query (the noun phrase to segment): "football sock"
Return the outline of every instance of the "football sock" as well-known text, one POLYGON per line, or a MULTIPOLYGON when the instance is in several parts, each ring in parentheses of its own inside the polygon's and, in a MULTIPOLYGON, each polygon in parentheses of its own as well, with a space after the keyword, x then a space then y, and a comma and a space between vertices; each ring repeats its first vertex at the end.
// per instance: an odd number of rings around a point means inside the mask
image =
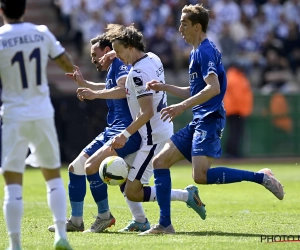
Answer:
POLYGON ((141 223, 147 222, 146 221, 146 216, 141 202, 135 202, 128 200, 124 191, 125 191, 126 182, 121 185, 120 186, 120 190, 123 195, 128 206, 130 210, 134 221, 141 223))
MULTIPOLYGON (((179 189, 172 189, 171 192, 171 201, 181 201, 186 202, 188 199, 188 195, 189 195, 188 191, 179 189)), ((144 198, 143 202, 156 201, 157 201, 156 192, 156 188, 152 186, 151 187, 147 186, 142 188, 144 189, 144 198)))
POLYGON ((156 189, 157 200, 160 208, 160 217, 159 224, 164 227, 168 227, 171 223, 171 202, 170 198, 171 194, 171 181, 170 170, 168 169, 154 169, 154 181, 156 189))
POLYGON ((69 182, 68 186, 69 196, 71 208, 71 220, 75 225, 80 226, 83 220, 83 212, 84 200, 86 193, 86 176, 84 175, 75 175, 74 173, 70 172, 69 173, 69 182))
POLYGON ((127 199, 127 197, 125 197, 126 203, 127 203, 133 217, 133 220, 140 223, 144 223, 146 222, 146 218, 144 210, 141 202, 134 202, 127 199))
POLYGON ((188 191, 184 190, 176 189, 172 189, 171 192, 171 201, 181 201, 186 202, 188 199, 188 195, 189 195, 188 191))
POLYGON ((222 167, 215 167, 217 168, 212 168, 207 171, 207 184, 223 184, 234 183, 244 181, 248 181, 257 183, 261 184, 263 181, 264 174, 262 173, 253 172, 249 171, 230 168, 222 167))
POLYGON ((5 221, 6 221, 7 229, 10 239, 10 247, 11 249, 15 249, 21 246, 21 223, 23 212, 22 188, 22 186, 17 184, 16 184, 9 184, 11 185, 6 185, 4 188, 4 195, 3 210, 5 221))
POLYGON ((96 173, 91 175, 87 175, 87 178, 90 184, 90 189, 93 197, 98 207, 98 214, 101 214, 101 216, 97 215, 101 218, 104 219, 108 219, 110 214, 109 211, 108 199, 107 186, 101 179, 98 172, 96 173))
POLYGON ((65 226, 66 215, 67 209, 66 194, 63 182, 61 178, 56 178, 50 180, 46 182, 47 190, 47 195, 48 205, 53 215, 53 219, 55 223, 55 239, 62 238, 66 239, 67 238, 66 233, 66 224, 65 226))

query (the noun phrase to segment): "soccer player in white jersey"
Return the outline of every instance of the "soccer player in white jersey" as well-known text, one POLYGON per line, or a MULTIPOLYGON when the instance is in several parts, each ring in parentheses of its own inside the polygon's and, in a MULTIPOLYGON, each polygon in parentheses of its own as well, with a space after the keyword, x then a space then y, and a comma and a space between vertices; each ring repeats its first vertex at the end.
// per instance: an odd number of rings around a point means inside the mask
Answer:
MULTIPOLYGON (((123 147, 130 136, 138 130, 142 138, 142 143, 129 172, 128 178, 124 186, 126 196, 130 201, 142 202, 156 201, 156 188, 148 186, 149 180, 153 173, 152 162, 152 158, 161 150, 168 139, 173 133, 173 122, 165 122, 160 119, 160 112, 167 104, 167 97, 166 92, 149 90, 146 87, 146 83, 153 79, 163 83, 165 82, 164 75, 164 69, 159 57, 150 52, 145 53, 145 46, 142 41, 143 35, 132 26, 125 27, 117 24, 108 24, 106 35, 111 41, 116 55, 126 64, 132 64, 125 85, 126 94, 123 89, 115 89, 109 92, 105 91, 96 91, 89 89, 79 88, 77 91, 81 100, 87 99, 104 98, 122 98, 126 95, 133 122, 121 133, 112 140, 111 149, 119 149, 123 147)), ((171 190, 171 200, 178 200, 186 202, 188 206, 193 208, 199 214, 202 219, 205 219, 206 213, 204 206, 198 207, 194 199, 200 199, 197 193, 190 189, 183 190, 171 190)), ((95 156, 92 156, 86 161, 85 168, 99 168, 99 164, 93 164, 95 156)))
POLYGON ((67 240, 65 222, 67 207, 65 190, 60 174, 60 155, 57 135, 54 123, 54 112, 49 95, 49 90, 46 72, 48 57, 52 58, 63 71, 68 72, 73 69, 72 63, 63 48, 46 26, 27 23, 22 20, 26 5, 26 0, 1 0, 1 13, 5 24, 0 29, 0 75, 2 86, 2 102, 1 111, 2 127, 1 158, 1 171, 5 179, 3 210, 10 242, 9 250, 21 249, 21 222, 23 211, 22 188, 22 179, 25 168, 25 162, 34 167, 40 167, 46 182, 48 204, 52 212, 56 228, 54 244, 54 249, 72 249, 67 240), (31 153, 27 158, 28 146, 31 153))

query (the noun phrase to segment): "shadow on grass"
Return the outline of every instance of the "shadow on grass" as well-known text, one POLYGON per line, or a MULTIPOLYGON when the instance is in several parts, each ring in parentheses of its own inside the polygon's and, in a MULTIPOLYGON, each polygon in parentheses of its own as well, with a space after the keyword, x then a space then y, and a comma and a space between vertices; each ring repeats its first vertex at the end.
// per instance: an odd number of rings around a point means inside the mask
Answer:
POLYGON ((222 236, 239 237, 259 237, 263 234, 259 234, 243 233, 233 233, 229 232, 213 231, 205 231, 201 232, 176 232, 176 234, 180 235, 197 236, 222 236))
MULTIPOLYGON (((262 234, 241 233, 239 233, 223 232, 219 231, 204 231, 200 232, 176 232, 175 236, 176 235, 197 236, 213 236, 238 237, 252 237, 254 238, 261 237, 262 234)), ((136 232, 114 232, 104 231, 103 233, 111 234, 126 235, 138 235, 138 233, 136 232)), ((160 236, 158 235, 152 234, 154 235, 148 235, 151 236, 160 236)))

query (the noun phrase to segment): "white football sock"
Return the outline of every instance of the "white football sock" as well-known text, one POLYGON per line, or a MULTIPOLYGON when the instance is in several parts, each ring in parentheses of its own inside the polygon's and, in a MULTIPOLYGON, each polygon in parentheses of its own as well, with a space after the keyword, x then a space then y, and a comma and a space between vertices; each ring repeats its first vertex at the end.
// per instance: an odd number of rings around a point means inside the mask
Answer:
POLYGON ((21 223, 23 212, 22 186, 18 184, 11 184, 4 187, 4 197, 3 210, 8 232, 10 239, 10 247, 11 249, 20 248, 21 244, 21 223))
POLYGON ((146 216, 141 202, 135 202, 128 200, 128 198, 124 195, 126 203, 127 203, 133 217, 133 221, 134 220, 137 222, 142 223, 146 222, 146 216))
MULTIPOLYGON (((186 202, 188 199, 188 191, 181 189, 172 189, 171 192, 171 201, 181 201, 186 202)), ((156 188, 153 186, 151 186, 151 193, 149 201, 157 201, 156 196, 156 188)))
POLYGON ((171 192, 171 201, 181 201, 186 202, 188 199, 188 195, 189 195, 188 191, 181 189, 172 189, 171 192))
POLYGON ((66 215, 67 209, 66 194, 62 179, 60 178, 56 178, 50 180, 46 182, 47 190, 47 195, 48 205, 53 215, 53 219, 55 224, 55 237, 56 239, 61 238, 67 239, 66 232, 66 223, 65 225, 66 215))

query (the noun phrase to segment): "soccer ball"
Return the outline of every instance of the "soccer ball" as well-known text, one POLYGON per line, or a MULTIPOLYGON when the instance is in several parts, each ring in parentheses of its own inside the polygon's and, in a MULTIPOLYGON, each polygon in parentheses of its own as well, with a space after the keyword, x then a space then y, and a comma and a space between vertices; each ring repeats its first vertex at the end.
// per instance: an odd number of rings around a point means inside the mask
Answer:
POLYGON ((100 177, 104 183, 114 186, 122 184, 126 179, 128 175, 128 166, 126 162, 125 162, 123 158, 116 156, 111 156, 106 158, 105 158, 100 165, 99 172, 100 177))

